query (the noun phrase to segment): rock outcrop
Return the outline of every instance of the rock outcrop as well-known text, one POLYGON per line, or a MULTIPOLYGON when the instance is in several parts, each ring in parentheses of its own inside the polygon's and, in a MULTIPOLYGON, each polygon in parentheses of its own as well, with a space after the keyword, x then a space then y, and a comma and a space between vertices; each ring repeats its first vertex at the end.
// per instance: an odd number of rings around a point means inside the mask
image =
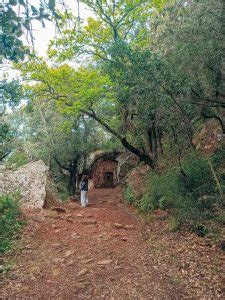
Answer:
POLYGON ((138 160, 137 156, 136 156, 129 152, 123 152, 118 156, 116 160, 118 161, 117 170, 117 177, 119 182, 123 181, 131 170, 137 166, 139 161, 138 160))
POLYGON ((0 172, 0 194, 14 192, 18 189, 21 195, 21 199, 20 203, 22 208, 45 208, 54 205, 59 202, 56 189, 55 189, 50 177, 48 170, 48 168, 42 160, 37 161, 29 163, 21 167, 15 171, 9 170, 0 172))
POLYGON ((139 167, 133 168, 127 177, 125 183, 126 184, 130 187, 131 190, 133 195, 136 197, 134 198, 141 198, 143 195, 145 191, 148 184, 146 181, 146 175, 148 174, 149 170, 149 166, 145 165, 140 165, 139 167))
POLYGON ((196 149, 205 154, 210 155, 214 153, 222 144, 224 141, 224 136, 221 127, 218 122, 219 121, 213 120, 207 120, 203 126, 202 130, 197 134, 195 136, 192 142, 196 149))

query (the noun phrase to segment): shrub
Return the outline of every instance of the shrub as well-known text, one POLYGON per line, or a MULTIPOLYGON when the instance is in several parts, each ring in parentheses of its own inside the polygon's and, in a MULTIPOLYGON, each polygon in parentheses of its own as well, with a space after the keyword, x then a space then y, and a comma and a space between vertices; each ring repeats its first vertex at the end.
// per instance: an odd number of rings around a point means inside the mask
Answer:
POLYGON ((129 185, 127 184, 124 191, 124 197, 127 201, 127 202, 131 204, 135 203, 136 199, 135 196, 132 191, 129 185))
POLYGON ((137 202, 137 205, 140 211, 144 211, 143 212, 152 210, 152 204, 150 200, 150 197, 148 193, 145 193, 140 200, 140 201, 137 202))
POLYGON ((190 156, 186 158, 183 164, 185 172, 187 176, 188 180, 186 187, 186 191, 191 193, 196 197, 200 197, 206 194, 210 194, 215 193, 215 189, 216 187, 214 179, 210 169, 210 167, 206 159, 199 157, 195 155, 190 155, 190 156))
POLYGON ((182 185, 178 173, 178 169, 174 168, 164 174, 150 174, 148 181, 148 185, 147 189, 145 193, 138 204, 138 207, 143 211, 148 211, 153 210, 158 208, 163 209, 171 208, 176 206, 176 202, 182 193, 182 185))
POLYGON ((12 242, 14 238, 23 224, 23 222, 21 219, 21 212, 19 208, 18 201, 19 198, 18 193, 14 193, 16 194, 6 195, 1 195, 0 198, 0 253, 3 253, 9 250, 11 247, 12 242))
POLYGON ((172 213, 171 217, 170 226, 173 231, 181 228, 195 232, 200 236, 208 235, 208 222, 215 219, 221 204, 220 198, 217 192, 215 180, 211 172, 210 167, 206 159, 201 157, 191 154, 182 162, 183 168, 186 175, 182 174, 177 166, 174 167, 162 174, 154 173, 150 173, 149 175, 147 188, 145 193, 137 204, 138 208, 142 211, 151 211, 158 208, 163 209, 172 209, 172 213))
POLYGON ((6 163, 6 167, 9 168, 17 168, 22 166, 28 163, 27 155, 24 152, 20 151, 16 151, 18 152, 14 152, 8 159, 6 163))

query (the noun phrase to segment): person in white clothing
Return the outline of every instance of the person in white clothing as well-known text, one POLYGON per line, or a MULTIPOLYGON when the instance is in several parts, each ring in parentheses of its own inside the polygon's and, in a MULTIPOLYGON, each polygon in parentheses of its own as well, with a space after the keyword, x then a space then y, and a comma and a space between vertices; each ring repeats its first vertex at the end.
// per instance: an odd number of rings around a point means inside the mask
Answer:
POLYGON ((88 176, 86 175, 85 174, 82 178, 80 185, 81 197, 81 205, 82 207, 86 207, 88 204, 88 176))

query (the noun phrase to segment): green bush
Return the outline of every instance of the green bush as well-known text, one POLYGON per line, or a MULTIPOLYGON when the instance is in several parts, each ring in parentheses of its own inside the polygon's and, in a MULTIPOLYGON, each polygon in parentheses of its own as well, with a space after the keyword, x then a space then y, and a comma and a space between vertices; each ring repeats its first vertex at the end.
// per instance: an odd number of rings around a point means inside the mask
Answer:
POLYGON ((217 190, 215 180, 211 172, 210 167, 206 159, 192 154, 185 159, 182 163, 184 171, 186 175, 182 174, 178 166, 174 167, 162 174, 154 173, 149 173, 148 185, 145 193, 137 203, 138 208, 142 211, 151 211, 158 208, 163 209, 171 209, 172 211, 170 226, 173 230, 181 228, 195 232, 201 236, 208 234, 208 222, 216 218, 216 213, 221 205, 220 198, 217 190))
POLYGON ((18 233, 19 230, 23 224, 23 222, 21 219, 21 212, 19 208, 18 201, 19 198, 18 193, 14 193, 16 194, 6 195, 1 195, 0 198, 0 253, 3 253, 9 250, 10 250, 12 243, 13 240, 18 233))
POLYGON ((183 164, 183 167, 187 176, 188 182, 186 182, 186 191, 191 193, 196 197, 200 197, 206 194, 210 194, 215 193, 215 189, 216 187, 214 179, 210 169, 210 167, 206 159, 198 157, 195 155, 191 155, 187 158, 186 158, 183 164))
POLYGON ((171 208, 175 206, 177 199, 181 197, 182 193, 182 185, 179 178, 178 174, 178 170, 176 169, 172 169, 164 174, 150 174, 148 181, 148 185, 147 189, 145 193, 139 202, 138 207, 143 211, 147 211, 154 210, 158 208, 163 209, 171 208))
POLYGON ((140 201, 137 202, 137 207, 138 205, 139 210, 143 212, 152 210, 152 203, 150 201, 150 197, 148 193, 145 193, 140 200, 140 201))
POLYGON ((54 183, 57 189, 57 191, 61 200, 64 201, 66 201, 67 200, 69 196, 68 187, 68 177, 66 175, 62 174, 56 174, 58 175, 53 177, 54 183))
POLYGON ((15 169, 24 165, 28 163, 27 155, 23 152, 21 151, 17 151, 13 153, 8 159, 6 163, 6 167, 9 168, 15 168, 15 169))
POLYGON ((135 196, 132 191, 129 185, 126 185, 124 192, 124 197, 127 201, 128 203, 133 204, 134 204, 136 200, 135 196))

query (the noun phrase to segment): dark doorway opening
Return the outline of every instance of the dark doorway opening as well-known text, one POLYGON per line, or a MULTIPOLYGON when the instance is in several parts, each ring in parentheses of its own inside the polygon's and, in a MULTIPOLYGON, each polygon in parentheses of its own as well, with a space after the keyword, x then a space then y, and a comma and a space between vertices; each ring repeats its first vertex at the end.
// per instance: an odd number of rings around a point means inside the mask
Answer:
POLYGON ((105 175, 105 186, 108 187, 113 187, 113 173, 111 172, 106 172, 105 175))

